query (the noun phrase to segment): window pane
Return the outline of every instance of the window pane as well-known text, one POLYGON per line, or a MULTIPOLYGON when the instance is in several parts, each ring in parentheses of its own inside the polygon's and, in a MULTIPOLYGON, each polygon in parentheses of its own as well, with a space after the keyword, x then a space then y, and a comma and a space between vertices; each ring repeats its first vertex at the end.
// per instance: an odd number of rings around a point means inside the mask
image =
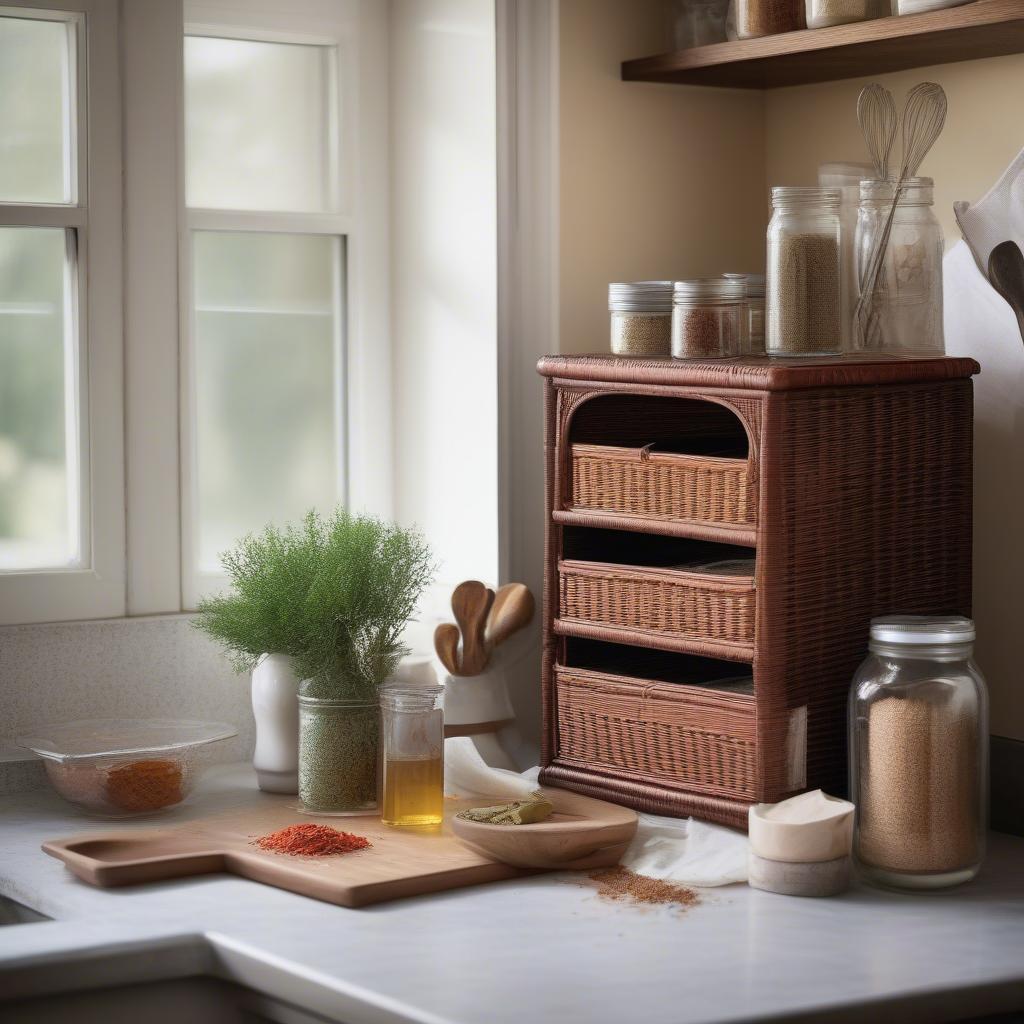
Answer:
POLYGON ((73 355, 64 331, 69 274, 65 230, 42 228, 0 228, 0 570, 59 567, 78 564, 77 423, 73 355))
POLYGON ((69 140, 70 136, 69 34, 75 30, 66 22, 0 17, 0 201, 21 202, 65 203, 71 201, 69 140))
POLYGON ((185 46, 187 177, 187 204, 196 207, 318 212, 330 208, 330 144, 329 107, 330 51, 326 47, 187 36, 185 46))
POLYGON ((340 317, 341 239, 333 237, 254 233, 197 232, 194 237, 196 440, 200 570, 206 572, 219 570, 219 554, 243 535, 269 524, 297 521, 311 506, 328 511, 340 498, 339 395, 341 391, 340 317))

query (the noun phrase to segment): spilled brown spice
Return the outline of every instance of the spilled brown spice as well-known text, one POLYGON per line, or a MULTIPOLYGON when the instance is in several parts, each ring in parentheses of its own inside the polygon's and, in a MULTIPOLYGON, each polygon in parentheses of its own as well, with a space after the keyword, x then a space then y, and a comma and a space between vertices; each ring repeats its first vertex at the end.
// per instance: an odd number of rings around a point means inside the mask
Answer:
POLYGON ((597 884, 599 897, 610 900, 627 900, 641 904, 677 905, 683 907, 696 906, 700 901, 699 896, 691 889, 665 881, 637 874, 620 866, 591 873, 588 877, 593 882, 597 884))

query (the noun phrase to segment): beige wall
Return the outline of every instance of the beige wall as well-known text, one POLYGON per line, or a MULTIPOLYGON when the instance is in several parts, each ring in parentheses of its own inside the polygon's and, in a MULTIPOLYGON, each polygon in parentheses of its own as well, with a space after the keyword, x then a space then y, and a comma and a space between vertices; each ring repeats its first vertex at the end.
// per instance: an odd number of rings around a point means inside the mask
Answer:
MULTIPOLYGON (((855 118, 856 98, 867 78, 762 93, 621 82, 619 61, 666 49, 660 3, 613 0, 560 0, 560 348, 567 353, 606 350, 608 281, 681 277, 763 267, 768 194, 771 184, 815 184, 818 164, 829 161, 868 159, 855 118)), ((1024 470, 1007 481, 1006 464, 1024 458, 1024 419, 1019 412, 1024 376, 1024 352, 1019 339, 1008 335, 1005 346, 989 345, 984 352, 970 351, 984 366, 977 382, 975 612, 979 626, 978 658, 991 683, 993 732, 1024 740, 1024 696, 1016 642, 1020 604, 1011 589, 1024 573, 1024 545, 1011 545, 1012 510, 1024 496, 1024 470)), ((952 213, 953 200, 978 201, 1024 144, 1020 83, 1024 78, 1024 55, 908 71, 878 78, 901 98, 916 81, 939 81, 950 98, 946 130, 921 170, 936 179, 936 210, 950 246, 960 238, 952 213)))
POLYGON ((664 49, 663 2, 612 0, 560 0, 560 348, 567 352, 600 351, 608 345, 607 288, 610 281, 675 278, 761 268, 765 230, 763 95, 755 92, 621 82, 620 61, 664 49))

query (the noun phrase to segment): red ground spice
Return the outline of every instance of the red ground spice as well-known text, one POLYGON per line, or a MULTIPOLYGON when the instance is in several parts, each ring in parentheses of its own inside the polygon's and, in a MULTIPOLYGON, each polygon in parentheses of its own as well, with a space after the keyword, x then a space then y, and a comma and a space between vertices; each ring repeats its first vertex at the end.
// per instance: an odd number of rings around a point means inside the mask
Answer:
POLYGON ((252 842, 261 849, 296 856, 327 856, 346 853, 370 847, 370 842, 364 837, 340 831, 330 827, 311 823, 303 823, 286 827, 256 839, 252 842))

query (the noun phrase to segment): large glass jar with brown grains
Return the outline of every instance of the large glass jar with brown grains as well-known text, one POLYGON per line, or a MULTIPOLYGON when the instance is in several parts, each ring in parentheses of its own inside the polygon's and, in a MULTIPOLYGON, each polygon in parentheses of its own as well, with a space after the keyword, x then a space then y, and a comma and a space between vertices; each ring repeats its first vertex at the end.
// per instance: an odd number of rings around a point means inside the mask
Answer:
POLYGON ((935 889, 967 882, 977 874, 983 858, 986 827, 988 717, 986 684, 972 657, 975 628, 972 620, 961 617, 892 616, 871 621, 869 655, 856 672, 850 694, 850 788, 856 811, 854 854, 860 871, 869 880, 888 886, 907 889, 935 889))
POLYGON ((718 277, 675 282, 674 288, 672 322, 672 355, 677 358, 727 358, 742 355, 746 344, 746 309, 744 280, 737 278, 718 277))
POLYGON ((735 36, 740 39, 754 38, 798 30, 805 27, 805 0, 733 0, 728 17, 730 29, 734 26, 735 36))
POLYGON ((770 356, 804 356, 837 354, 841 351, 845 313, 843 307, 840 206, 842 193, 837 189, 810 187, 777 187, 772 190, 773 214, 767 232, 766 349, 770 356))
POLYGON ((671 348, 671 325, 673 282, 669 281, 617 282, 609 285, 609 307, 611 324, 610 347, 613 354, 627 356, 669 356, 671 348))

